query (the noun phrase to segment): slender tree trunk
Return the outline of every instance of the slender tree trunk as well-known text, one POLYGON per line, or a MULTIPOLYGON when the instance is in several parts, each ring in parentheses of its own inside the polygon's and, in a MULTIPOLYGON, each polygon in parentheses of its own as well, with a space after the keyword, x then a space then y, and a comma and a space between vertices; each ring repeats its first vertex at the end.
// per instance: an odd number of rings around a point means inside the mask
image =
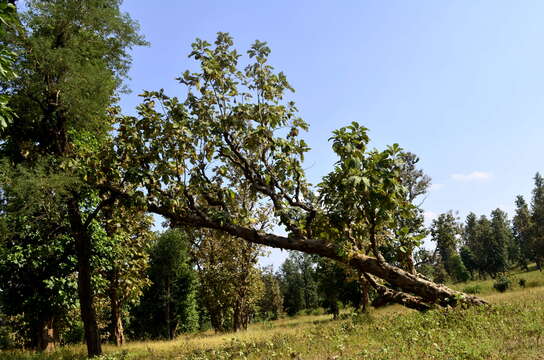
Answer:
POLYGON ((369 298, 369 285, 368 281, 363 277, 365 276, 361 274, 359 278, 359 283, 361 287, 362 294, 361 301, 361 309, 362 313, 368 313, 370 309, 369 298))
MULTIPOLYGON (((111 269, 107 274, 109 282, 109 288, 110 308, 111 312, 110 317, 110 328, 111 332, 110 335, 111 339, 118 347, 125 343, 124 331, 121 306, 118 294, 119 285, 119 269, 114 260, 112 260, 111 269)), ((106 233, 109 238, 113 238, 115 235, 115 229, 112 222, 106 222, 105 227, 106 233)), ((108 206, 103 210, 105 218, 112 219, 113 217, 113 208, 108 206)))
POLYGON ((80 306, 81 317, 84 327, 84 331, 88 354, 89 357, 100 356, 102 352, 95 310, 93 302, 94 298, 92 287, 92 277, 90 260, 91 256, 91 239, 83 224, 78 203, 76 199, 72 199, 69 203, 69 214, 72 231, 76 244, 76 253, 78 264, 78 291, 80 306))
POLYGON ((240 301, 237 301, 234 307, 233 316, 233 326, 232 330, 237 333, 241 328, 241 318, 242 314, 240 301))
POLYGON ((333 317, 333 320, 337 320, 339 317, 339 312, 338 301, 335 295, 331 300, 331 309, 333 317))
MULTIPOLYGON (((125 342, 124 331, 119 300, 117 295, 116 286, 112 286, 110 289, 110 298, 111 318, 112 340, 115 342, 116 346, 122 346, 125 342)), ((116 282, 113 283, 116 284, 116 282)))
POLYGON ((36 329, 36 346, 40 351, 49 352, 53 351, 55 348, 55 340, 54 321, 54 317, 47 320, 41 321, 36 329))
POLYGON ((411 252, 407 254, 407 269, 410 273, 415 275, 417 272, 415 267, 414 260, 412 252, 411 252))
POLYGON ((166 279, 166 292, 165 313, 165 317, 167 329, 167 336, 170 340, 174 338, 174 333, 173 328, 174 326, 172 322, 171 305, 171 286, 170 279, 166 279))

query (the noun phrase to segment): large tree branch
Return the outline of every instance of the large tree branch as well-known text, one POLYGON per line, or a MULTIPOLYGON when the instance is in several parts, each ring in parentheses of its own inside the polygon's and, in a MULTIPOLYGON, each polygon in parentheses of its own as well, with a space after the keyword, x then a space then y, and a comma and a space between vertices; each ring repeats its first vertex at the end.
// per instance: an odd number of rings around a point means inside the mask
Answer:
POLYGON ((363 275, 368 282, 375 288, 379 295, 371 304, 375 307, 380 307, 386 305, 390 303, 398 303, 410 308, 420 311, 427 311, 432 307, 420 298, 403 292, 397 291, 390 289, 385 286, 380 284, 370 275, 364 272, 363 275))
MULTIPOLYGON (((450 305, 454 306, 461 302, 473 305, 483 305, 488 303, 482 299, 456 291, 445 286, 431 282, 387 263, 382 263, 377 259, 360 253, 350 257, 341 256, 334 245, 320 239, 311 239, 281 236, 269 233, 261 232, 254 229, 226 222, 215 221, 201 212, 196 215, 184 213, 177 213, 166 207, 155 204, 148 204, 149 211, 159 214, 170 220, 174 226, 187 226, 199 228, 206 228, 218 230, 243 239, 252 243, 283 249, 300 251, 325 257, 347 264, 362 272, 371 274, 386 281, 392 285, 416 296, 426 303, 435 303, 444 306, 450 305)), ((406 297, 392 294, 391 299, 406 299, 406 297)))

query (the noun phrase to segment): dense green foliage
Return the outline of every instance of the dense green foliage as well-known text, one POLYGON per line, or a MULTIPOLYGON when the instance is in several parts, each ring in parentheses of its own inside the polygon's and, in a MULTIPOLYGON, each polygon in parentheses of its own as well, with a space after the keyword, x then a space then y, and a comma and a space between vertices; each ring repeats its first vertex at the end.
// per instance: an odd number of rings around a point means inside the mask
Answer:
POLYGON ((135 338, 158 338, 171 339, 180 333, 195 331, 199 324, 199 316, 197 306, 198 287, 197 282, 197 275, 193 267, 193 263, 190 257, 190 244, 187 236, 183 231, 175 230, 169 230, 159 235, 150 250, 150 265, 148 272, 152 285, 145 290, 140 304, 132 312, 133 319, 131 323, 130 331, 135 338))
POLYGON ((251 319, 258 314, 258 303, 263 295, 263 284, 260 271, 257 266, 258 257, 262 254, 262 247, 257 245, 246 242, 234 237, 215 232, 202 232, 193 244, 200 285, 199 292, 201 305, 206 309, 207 316, 213 328, 219 332, 230 331, 237 331, 246 329, 251 319))
MULTIPOLYGON (((119 10, 120 2, 115 0, 67 1, 45 1, 37 0, 26 3, 25 11, 18 14, 20 23, 0 33, 2 45, 14 53, 13 71, 19 75, 0 78, 3 96, 9 99, 8 104, 16 119, 0 130, 0 161, 6 172, 21 176, 9 178, 13 184, 28 183, 28 174, 37 173, 39 177, 31 179, 33 192, 55 187, 55 191, 48 192, 45 206, 55 206, 55 215, 61 219, 49 217, 37 206, 32 214, 26 210, 35 198, 18 199, 25 195, 13 188, 2 186, 6 201, 6 212, 1 213, 11 225, 16 221, 24 225, 17 231, 12 227, 11 250, 33 241, 32 247, 41 246, 43 255, 40 259, 29 257, 28 262, 42 261, 42 267, 51 271, 73 266, 75 259, 80 308, 90 355, 101 353, 94 298, 98 290, 96 266, 92 259, 101 233, 99 216, 104 217, 103 207, 113 204, 113 199, 104 197, 88 180, 88 155, 96 153, 104 146, 112 128, 108 112, 120 90, 130 63, 129 51, 132 46, 144 44, 133 21, 119 10), (47 185, 50 179, 63 179, 63 188, 58 187, 59 181, 47 185), (46 261, 53 253, 60 265, 46 261), (38 226, 37 231, 28 232, 27 224, 38 226), (65 239, 59 243, 53 239, 65 239)), ((39 347, 48 348, 55 337, 54 319, 50 316, 44 322, 48 332, 36 329, 39 347)), ((60 297, 66 296, 72 301, 76 298, 50 281, 51 275, 40 275, 60 297)), ((52 274, 68 284, 71 277, 52 274)), ((24 252, 22 256, 33 256, 31 252, 24 252)), ((37 292, 36 301, 44 301, 37 292)), ((37 196, 37 203, 44 196, 37 196)))
POLYGON ((282 265, 280 271, 280 279, 284 300, 283 307, 288 315, 294 315, 303 310, 310 310, 319 307, 318 297, 318 293, 315 264, 311 256, 292 252, 282 265))
MULTIPOLYGON (((16 55, 9 47, 7 43, 3 42, 0 45, 0 81, 2 82, 15 79, 17 75, 14 70, 14 60, 16 55)), ((0 3, 0 37, 4 36, 8 30, 8 28, 16 26, 16 8, 9 0, 2 0, 0 3)), ((0 132, 12 121, 13 116, 13 112, 8 103, 10 99, 9 95, 5 94, 0 94, 0 132)))

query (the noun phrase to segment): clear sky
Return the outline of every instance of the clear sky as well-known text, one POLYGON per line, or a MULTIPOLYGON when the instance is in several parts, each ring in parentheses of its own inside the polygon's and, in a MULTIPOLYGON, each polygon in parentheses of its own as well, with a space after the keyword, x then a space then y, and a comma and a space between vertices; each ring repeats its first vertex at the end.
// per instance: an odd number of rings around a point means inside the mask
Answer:
MULTIPOLYGON (((420 165, 433 180, 433 186, 423 206, 428 219, 453 208, 463 219, 470 210, 480 215, 499 207, 513 214, 515 195, 530 196, 533 174, 543 170, 544 66, 544 1, 476 1, 394 0, 382 1, 228 1, 164 0, 153 2, 141 0, 126 0, 122 8, 138 21, 151 47, 134 49, 130 86, 133 92, 122 98, 123 110, 132 112, 142 90, 166 89, 167 93, 180 96, 184 93, 174 78, 195 65, 187 56, 192 41, 198 37, 212 42, 217 31, 229 32, 234 38, 237 49, 242 53, 255 40, 267 41, 272 50, 270 62, 278 70, 284 71, 296 91, 294 96, 302 117, 311 125, 304 137, 312 148, 307 157, 308 177, 314 184, 330 170, 335 159, 327 140, 333 130, 356 120, 369 128, 373 146, 380 148, 396 142, 421 158, 420 165)), ((280 264, 285 254, 276 250, 264 263, 280 264)))

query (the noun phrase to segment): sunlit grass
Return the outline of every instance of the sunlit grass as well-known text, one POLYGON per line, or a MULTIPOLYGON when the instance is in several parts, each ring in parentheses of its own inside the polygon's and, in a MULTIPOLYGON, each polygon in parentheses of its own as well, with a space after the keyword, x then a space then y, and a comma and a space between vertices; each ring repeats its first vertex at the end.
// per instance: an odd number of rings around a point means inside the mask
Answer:
MULTIPOLYGON (((480 285, 483 297, 494 305, 490 308, 482 308, 434 310, 427 313, 420 313, 395 305, 372 311, 371 316, 352 316, 345 312, 342 320, 332 321, 330 315, 309 315, 250 325, 248 331, 235 333, 216 334, 211 331, 179 337, 172 341, 156 341, 130 342, 121 348, 110 345, 104 345, 105 359, 324 359, 485 359, 541 359, 544 346, 544 286, 520 288, 516 281, 513 289, 504 293, 499 293, 492 289, 493 279, 455 285, 459 290, 468 285, 480 285)), ((4 359, 78 359, 84 357, 84 345, 66 347, 50 355, 17 352, 0 354, 4 359)), ((544 273, 534 272, 513 274, 514 278, 524 277, 528 282, 544 283, 544 273)))

